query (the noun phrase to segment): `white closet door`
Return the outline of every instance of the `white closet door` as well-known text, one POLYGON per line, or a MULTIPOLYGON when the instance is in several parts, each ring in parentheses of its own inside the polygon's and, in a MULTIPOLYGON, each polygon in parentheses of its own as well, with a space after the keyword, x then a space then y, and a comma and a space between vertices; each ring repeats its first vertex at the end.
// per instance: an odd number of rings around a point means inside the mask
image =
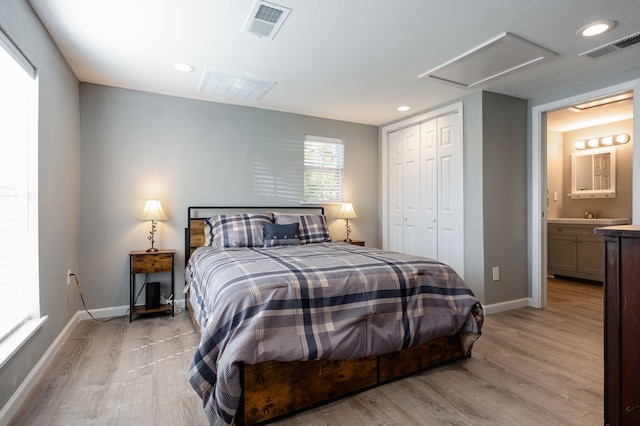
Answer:
POLYGON ((464 213, 463 208, 464 202, 463 179, 463 149, 462 130, 459 125, 458 113, 437 117, 438 161, 438 213, 437 217, 438 225, 438 260, 451 266, 462 276, 464 272, 464 213))
POLYGON ((421 185, 421 238, 423 242, 423 252, 419 254, 433 259, 438 259, 438 154, 437 131, 437 119, 433 119, 429 121, 421 124, 421 175, 420 179, 421 185))
POLYGON ((383 220, 388 232, 383 235, 383 247, 389 250, 432 258, 450 265, 462 276, 464 275, 464 163, 462 104, 449 108, 444 108, 438 113, 423 116, 404 124, 412 126, 386 133, 386 150, 388 169, 388 211, 383 220))
POLYGON ((420 240, 416 234, 419 220, 420 198, 419 188, 420 184, 420 160, 419 156, 420 144, 420 126, 417 125, 390 133, 389 138, 389 218, 390 222, 389 237, 389 250, 414 254, 418 251, 416 246, 420 240))
POLYGON ((404 252, 410 254, 419 255, 421 251, 421 240, 419 231, 420 227, 420 126, 416 125, 404 130, 404 160, 403 165, 404 177, 403 188, 404 192, 403 196, 404 212, 404 227, 403 232, 404 252))
POLYGON ((389 194, 388 198, 389 202, 389 250, 399 252, 404 252, 403 234, 404 232, 404 204, 403 199, 404 193, 403 189, 404 175, 403 167, 404 165, 404 129, 389 133, 389 183, 388 188, 389 194))

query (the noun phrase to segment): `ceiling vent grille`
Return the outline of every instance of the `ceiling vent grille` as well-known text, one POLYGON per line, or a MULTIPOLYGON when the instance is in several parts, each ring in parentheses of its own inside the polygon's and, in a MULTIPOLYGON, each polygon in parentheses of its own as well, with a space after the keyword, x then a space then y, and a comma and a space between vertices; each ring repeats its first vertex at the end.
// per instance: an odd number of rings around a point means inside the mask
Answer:
POLYGON ((206 70, 205 74, 199 89, 200 92, 259 101, 277 82, 260 80, 210 70, 206 70))
POLYGON ((640 32, 616 41, 589 51, 580 54, 579 56, 586 56, 590 58, 595 59, 606 55, 640 43, 640 32))
POLYGON ((291 9, 279 5, 259 0, 254 4, 242 31, 251 33, 260 37, 265 37, 273 39, 291 11, 291 9))

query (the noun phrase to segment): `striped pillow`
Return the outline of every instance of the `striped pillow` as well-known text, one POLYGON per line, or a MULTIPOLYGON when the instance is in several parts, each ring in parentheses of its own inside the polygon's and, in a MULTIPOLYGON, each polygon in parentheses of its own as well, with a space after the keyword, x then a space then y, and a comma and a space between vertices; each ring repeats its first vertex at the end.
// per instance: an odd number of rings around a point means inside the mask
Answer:
POLYGON ((256 214, 245 213, 233 215, 215 215, 205 220, 205 245, 218 248, 231 247, 260 247, 264 246, 264 234, 263 223, 272 221, 271 216, 267 214, 256 214))

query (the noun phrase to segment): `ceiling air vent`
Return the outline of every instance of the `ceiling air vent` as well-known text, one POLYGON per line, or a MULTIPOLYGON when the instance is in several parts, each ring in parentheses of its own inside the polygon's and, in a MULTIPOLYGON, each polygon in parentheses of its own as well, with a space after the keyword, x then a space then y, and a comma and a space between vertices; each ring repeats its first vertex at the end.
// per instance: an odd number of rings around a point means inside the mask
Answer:
POLYGON ((259 80, 248 77, 241 76, 210 70, 206 70, 204 77, 199 89, 200 92, 246 99, 259 101, 271 88, 275 86, 276 82, 272 81, 259 80))
POLYGON ((586 52, 580 54, 579 56, 586 56, 593 59, 601 57, 610 53, 616 52, 623 49, 640 43, 640 33, 636 33, 619 40, 586 52))
POLYGON ((273 39, 280 28, 291 11, 291 9, 279 5, 259 0, 254 4, 242 31, 251 33, 260 37, 265 37, 273 39))

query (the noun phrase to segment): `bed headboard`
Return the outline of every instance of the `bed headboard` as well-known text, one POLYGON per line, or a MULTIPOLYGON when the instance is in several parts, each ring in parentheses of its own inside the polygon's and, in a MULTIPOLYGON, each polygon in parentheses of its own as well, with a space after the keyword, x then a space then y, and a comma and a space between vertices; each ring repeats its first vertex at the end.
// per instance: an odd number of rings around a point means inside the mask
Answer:
POLYGON ((293 214, 315 213, 324 215, 324 206, 318 206, 277 207, 267 206, 190 206, 188 209, 187 228, 185 228, 185 265, 187 265, 190 255, 196 248, 204 245, 205 241, 204 228, 205 224, 204 220, 216 214, 264 213, 270 211, 274 211, 293 214))

